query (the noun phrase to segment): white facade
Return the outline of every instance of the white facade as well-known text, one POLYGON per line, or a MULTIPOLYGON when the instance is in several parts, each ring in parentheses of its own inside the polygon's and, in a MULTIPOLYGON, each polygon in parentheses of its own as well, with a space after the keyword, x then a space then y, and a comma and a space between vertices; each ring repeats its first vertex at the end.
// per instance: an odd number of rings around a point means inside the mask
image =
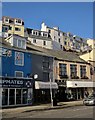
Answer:
POLYGON ((43 47, 48 49, 52 49, 52 41, 48 40, 46 40, 38 38, 34 37, 36 38, 30 37, 32 38, 28 37, 28 41, 32 42, 30 43, 35 45, 38 46, 43 47))
POLYGON ((78 52, 84 52, 89 50, 89 47, 87 43, 86 44, 86 39, 84 39, 78 36, 72 34, 68 32, 69 33, 65 33, 61 31, 60 31, 58 27, 55 27, 51 28, 46 25, 45 25, 44 21, 41 25, 41 31, 44 31, 49 32, 53 42, 53 49, 62 50, 67 49, 65 50, 70 50, 78 52))

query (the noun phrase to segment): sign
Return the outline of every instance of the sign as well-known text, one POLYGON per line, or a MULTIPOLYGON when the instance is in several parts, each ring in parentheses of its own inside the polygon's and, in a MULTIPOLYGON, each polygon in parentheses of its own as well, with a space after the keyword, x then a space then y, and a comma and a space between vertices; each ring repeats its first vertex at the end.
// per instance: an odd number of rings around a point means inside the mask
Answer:
POLYGON ((3 79, 1 80, 0 81, 0 85, 2 85, 2 87, 6 87, 10 88, 14 87, 15 88, 24 88, 22 87, 27 88, 31 88, 32 87, 32 83, 31 79, 15 79, 17 80, 13 79, 3 79))

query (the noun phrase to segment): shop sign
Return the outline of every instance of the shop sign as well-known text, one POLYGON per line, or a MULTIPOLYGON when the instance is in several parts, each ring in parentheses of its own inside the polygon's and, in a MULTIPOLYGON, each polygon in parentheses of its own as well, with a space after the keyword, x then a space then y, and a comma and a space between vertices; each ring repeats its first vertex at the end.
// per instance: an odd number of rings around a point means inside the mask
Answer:
POLYGON ((16 88, 22 87, 26 87, 27 88, 32 87, 32 84, 30 78, 29 80, 25 79, 21 79, 17 80, 19 79, 15 80, 11 79, 6 80, 8 79, 4 80, 4 79, 0 81, 0 83, 2 86, 3 87, 18 87, 16 88), (2 81, 2 82, 1 83, 1 81, 2 81))

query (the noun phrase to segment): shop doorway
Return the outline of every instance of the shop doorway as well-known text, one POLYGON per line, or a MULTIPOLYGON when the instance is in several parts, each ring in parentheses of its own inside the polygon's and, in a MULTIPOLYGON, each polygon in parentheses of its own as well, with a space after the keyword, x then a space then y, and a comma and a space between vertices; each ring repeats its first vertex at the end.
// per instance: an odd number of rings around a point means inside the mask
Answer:
POLYGON ((15 103, 15 89, 9 89, 9 105, 14 105, 15 103))

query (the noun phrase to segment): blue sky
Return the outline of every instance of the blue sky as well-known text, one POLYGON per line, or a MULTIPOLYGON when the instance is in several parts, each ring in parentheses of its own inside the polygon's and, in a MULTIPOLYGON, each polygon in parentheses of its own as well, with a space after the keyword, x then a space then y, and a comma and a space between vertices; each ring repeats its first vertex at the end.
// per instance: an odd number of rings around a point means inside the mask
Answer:
POLYGON ((76 35, 80 36, 84 38, 93 38, 93 3, 89 2, 12 2, 4 2, 2 6, 2 15, 7 16, 18 18, 22 18, 23 19, 25 23, 25 27, 27 27, 35 29, 40 29, 42 21, 44 21, 47 25, 51 27, 58 26, 60 29, 61 30, 65 32, 70 32, 76 35))

